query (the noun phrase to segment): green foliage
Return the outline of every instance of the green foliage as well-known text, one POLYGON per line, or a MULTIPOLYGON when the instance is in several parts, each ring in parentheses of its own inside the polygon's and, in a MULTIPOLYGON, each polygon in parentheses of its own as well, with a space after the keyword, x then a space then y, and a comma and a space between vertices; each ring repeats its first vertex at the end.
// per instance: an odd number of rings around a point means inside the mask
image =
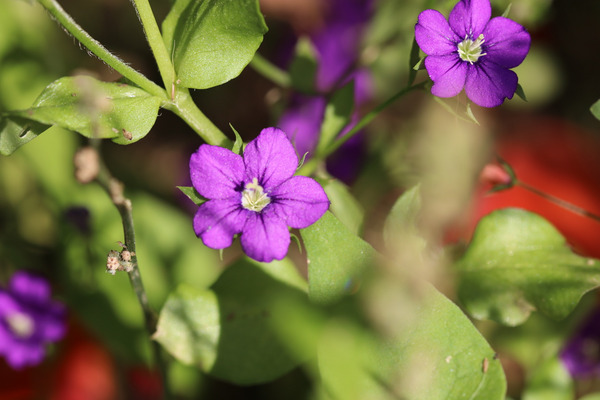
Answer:
POLYGON ((191 200, 194 204, 199 205, 207 201, 207 199, 206 199, 197 192, 194 187, 192 187, 178 186, 177 188, 191 200))
POLYGON ((295 54, 290 66, 289 70, 292 86, 298 91, 311 94, 315 92, 315 87, 317 67, 316 52, 310 40, 306 37, 300 37, 295 49, 295 54))
POLYGON ((350 122, 354 106, 354 81, 352 81, 333 93, 326 106, 320 134, 319 141, 317 148, 317 153, 324 150, 342 131, 350 122))
POLYGON ((327 212, 318 222, 301 231, 305 245, 308 259, 309 287, 309 298, 316 303, 325 304, 337 301, 351 290, 352 286, 357 283, 364 268, 372 262, 375 255, 374 249, 367 243, 355 235, 330 212, 327 212))
POLYGON ((522 399, 525 400, 572 400, 575 394, 573 382, 571 377, 559 358, 555 357, 545 361, 541 366, 534 371, 524 392, 522 399))
POLYGON ((599 100, 595 102, 590 108, 591 113, 592 113, 596 119, 600 120, 600 100, 599 100))
POLYGON ((146 135, 153 126, 157 116, 161 100, 138 88, 120 83, 105 83, 86 76, 64 77, 50 84, 40 95, 30 109, 11 111, 0 114, 0 153, 6 155, 11 154, 19 147, 35 138, 51 126, 56 125, 69 130, 77 132, 89 138, 111 138, 115 142, 121 144, 133 143, 146 135))
POLYGON ((348 187, 342 182, 334 178, 330 178, 325 180, 321 179, 319 181, 326 193, 330 201, 330 211, 354 234, 358 236, 361 230, 364 218, 364 209, 351 193, 348 187))
POLYGON ((459 274, 459 296, 470 314, 479 319, 491 319, 503 324, 514 326, 523 323, 534 309, 555 319, 563 318, 571 312, 584 294, 600 285, 600 266, 597 260, 576 255, 570 250, 561 234, 547 221, 538 215, 519 209, 503 209, 492 213, 481 220, 474 234, 471 244, 456 267, 459 274))
POLYGON ((244 385, 255 384, 272 380, 289 371, 302 360, 289 354, 272 326, 275 321, 283 321, 287 317, 277 312, 274 304, 287 298, 298 299, 305 298, 305 284, 289 261, 274 262, 270 264, 261 264, 242 259, 227 269, 210 290, 200 290, 183 284, 168 299, 161 312, 155 337, 173 356, 183 363, 198 366, 204 371, 221 379, 244 385))
POLYGON ((167 48, 171 51, 177 79, 182 86, 190 88, 205 89, 220 85, 238 76, 252 59, 254 54, 263 40, 263 36, 268 30, 258 5, 258 0, 177 0, 163 24, 163 35, 167 48))

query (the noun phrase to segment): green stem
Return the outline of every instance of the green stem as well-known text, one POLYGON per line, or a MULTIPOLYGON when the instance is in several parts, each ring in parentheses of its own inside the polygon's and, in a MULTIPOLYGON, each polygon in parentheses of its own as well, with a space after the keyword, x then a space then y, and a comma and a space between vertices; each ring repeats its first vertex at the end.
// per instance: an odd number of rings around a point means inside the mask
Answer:
POLYGON ((174 97, 174 90, 170 90, 175 84, 175 73, 171 58, 166 48, 160 31, 148 0, 132 0, 136 9, 146 36, 148 42, 150 46, 159 69, 165 88, 170 91, 172 100, 174 97))
POLYGON ((275 65, 268 60, 263 57, 258 53, 256 53, 250 63, 250 66, 257 72, 268 79, 269 79, 278 85, 284 88, 289 88, 291 85, 291 79, 288 73, 275 65))
POLYGON ((427 82, 424 81, 405 88, 392 96, 387 100, 376 107, 362 118, 347 134, 338 138, 328 146, 321 152, 315 155, 315 157, 304 164, 298 173, 301 175, 309 175, 313 173, 321 162, 323 160, 338 149, 367 125, 380 113, 400 98, 414 90, 424 87, 427 82))
POLYGON ((161 98, 165 98, 166 94, 165 90, 125 63, 92 37, 75 22, 72 18, 60 5, 56 0, 37 0, 68 32, 95 55, 122 75, 151 94, 161 98))
POLYGON ((232 147, 232 141, 204 115, 194 102, 188 90, 184 88, 177 87, 175 93, 175 100, 164 104, 163 107, 173 112, 186 122, 191 128, 209 144, 230 148, 232 147))

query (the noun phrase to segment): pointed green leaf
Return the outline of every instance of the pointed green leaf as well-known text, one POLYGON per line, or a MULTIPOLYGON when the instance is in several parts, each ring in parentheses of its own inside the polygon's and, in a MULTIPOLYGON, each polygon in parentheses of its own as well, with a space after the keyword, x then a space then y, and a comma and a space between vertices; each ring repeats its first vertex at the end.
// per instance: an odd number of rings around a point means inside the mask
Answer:
POLYGON ((409 60, 408 80, 407 87, 411 86, 413 84, 417 74, 418 68, 422 61, 420 57, 420 49, 416 41, 416 38, 413 38, 413 42, 412 42, 409 60))
POLYGON ((258 4, 258 0, 177 0, 163 24, 163 36, 168 48, 172 54, 176 74, 182 86, 191 88, 204 89, 220 85, 238 76, 251 60, 263 40, 263 36, 268 30, 258 4))
POLYGON ((242 385, 255 384, 270 381, 288 372, 303 360, 290 354, 272 325, 274 321, 283 321, 286 316, 281 314, 274 305, 276 301, 290 299, 307 303, 305 291, 306 284, 298 274, 293 264, 287 260, 265 264, 242 259, 227 269, 210 290, 199 290, 183 284, 170 295, 160 314, 155 339, 172 355, 184 364, 199 366, 202 370, 220 379, 242 385))
POLYGON ((522 100, 527 102, 527 99, 524 90, 520 84, 518 84, 516 89, 515 94, 522 99, 522 100))
POLYGON ((151 95, 143 90, 126 84, 101 82, 86 76, 66 77, 59 79, 48 86, 29 109, 10 111, 0 115, 0 141, 2 154, 9 154, 20 146, 33 139, 47 128, 54 125, 76 132, 90 138, 111 138, 115 142, 121 144, 133 143, 146 135, 154 125, 161 102, 159 98, 151 95))
POLYGON ((299 91, 306 93, 314 93, 315 89, 315 83, 317 67, 316 52, 310 40, 306 37, 300 37, 296 46, 294 59, 292 61, 289 72, 293 87, 299 91))
POLYGON ((194 187, 177 186, 177 188, 191 200, 194 204, 199 205, 207 201, 207 199, 202 196, 196 191, 194 187))
POLYGON ((600 120, 600 100, 599 100, 595 102, 590 108, 591 113, 592 113, 596 119, 600 120))
POLYGON ((243 152, 244 143, 240 135, 234 127, 230 124, 230 126, 234 133, 235 137, 235 141, 232 148, 232 152, 236 154, 241 155, 243 152))
POLYGON ((325 109, 324 118, 321 127, 321 131, 317 148, 317 153, 328 147, 331 143, 342 131, 349 123, 354 107, 354 81, 352 81, 334 93, 328 102, 325 109))
POLYGON ((503 324, 514 326, 523 323, 532 311, 536 310, 555 319, 562 319, 572 311, 584 294, 600 285, 600 263, 596 260, 579 256, 572 252, 562 235, 547 221, 538 215, 519 209, 503 209, 492 213, 482 219, 465 254, 457 264, 459 275, 459 296, 470 314, 477 319, 491 319, 503 324))
POLYGON ((308 258, 309 288, 309 298, 317 303, 330 303, 338 300, 345 294, 349 293, 353 285, 357 283, 363 270, 372 260, 376 252, 370 245, 355 235, 347 228, 329 211, 318 221, 306 229, 300 230, 304 241, 308 258))

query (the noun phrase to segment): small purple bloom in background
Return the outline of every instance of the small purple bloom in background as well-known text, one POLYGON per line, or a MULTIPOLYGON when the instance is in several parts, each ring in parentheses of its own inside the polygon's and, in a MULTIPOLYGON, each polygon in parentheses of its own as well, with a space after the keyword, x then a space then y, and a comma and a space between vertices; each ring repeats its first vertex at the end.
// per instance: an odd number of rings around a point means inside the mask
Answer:
POLYGON ((190 158, 191 180, 196 191, 209 200, 200 206, 194 218, 194 230, 206 246, 215 249, 221 249, 231 246, 234 235, 241 233, 241 245, 246 254, 257 261, 266 262, 283 259, 287 253, 290 241, 289 227, 301 229, 309 226, 318 220, 329 208, 329 200, 321 186, 311 178, 303 176, 293 176, 298 166, 298 158, 290 141, 282 130, 275 128, 264 128, 259 135, 246 146, 243 157, 221 147, 203 144, 190 158))
POLYGON ((518 77, 511 69, 521 64, 529 51, 531 40, 529 33, 519 24, 504 17, 491 18, 491 6, 489 0, 460 0, 450 13, 448 20, 437 10, 425 10, 419 15, 415 30, 415 38, 420 48, 427 56, 424 62, 428 73, 434 84, 431 89, 432 94, 439 97, 452 97, 459 94, 464 88, 468 98, 476 104, 483 107, 494 107, 502 104, 505 98, 511 99, 517 89, 518 77))
MULTIPOLYGON (((336 90, 352 80, 356 83, 354 97, 355 109, 370 100, 373 90, 369 72, 365 69, 356 69, 361 41, 364 29, 372 14, 373 0, 326 0, 327 11, 323 28, 309 35, 317 54, 318 66, 316 74, 316 90, 325 93, 336 90)), ((327 103, 325 94, 314 96, 295 94, 292 98, 288 107, 279 120, 278 124, 288 135, 301 155, 308 153, 308 159, 316 148, 327 103)), ((354 178, 364 157, 363 138, 357 134, 341 148, 327 163, 328 170, 336 177, 348 183, 354 178)), ((358 113, 354 112, 351 123, 340 133, 340 137, 348 132, 358 121, 358 113)))
POLYGON ((600 309, 597 309, 589 315, 571 338, 567 342, 560 355, 563 364, 572 376, 576 378, 583 378, 595 376, 600 376, 600 309))
POLYGON ((12 277, 6 289, 0 289, 0 356, 4 357, 10 366, 15 369, 39 364, 45 356, 45 345, 50 342, 58 341, 64 336, 66 329, 66 311, 63 305, 50 299, 50 284, 43 278, 23 271, 18 271, 12 277))

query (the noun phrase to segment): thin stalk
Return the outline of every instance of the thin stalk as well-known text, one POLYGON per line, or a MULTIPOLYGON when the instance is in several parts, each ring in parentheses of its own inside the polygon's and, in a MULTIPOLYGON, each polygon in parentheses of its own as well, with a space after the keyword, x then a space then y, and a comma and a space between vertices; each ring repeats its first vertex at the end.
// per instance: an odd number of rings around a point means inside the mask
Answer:
POLYGON ((519 180, 516 180, 514 184, 515 186, 519 186, 533 193, 566 209, 574 213, 584 217, 590 218, 596 221, 600 222, 600 216, 590 212, 580 207, 554 196, 544 192, 534 187, 519 180))
MULTIPOLYGON (((148 0, 132 0, 145 33, 146 37, 158 66, 164 85, 165 89, 170 90, 175 84, 175 71, 169 54, 164 43, 163 38, 156 21, 148 0)), ((171 90, 172 96, 174 95, 171 90)))
POLYGON ((278 85, 283 88, 289 88, 291 85, 291 78, 288 73, 275 65, 268 60, 263 57, 258 53, 256 53, 250 63, 250 65, 254 70, 260 74, 278 85))
MULTIPOLYGON (((124 234, 124 243, 126 248, 131 254, 131 261, 132 267, 128 274, 133 289, 135 293, 143 313, 146 329, 150 338, 156 332, 157 319, 156 315, 151 308, 144 287, 138 263, 138 259, 136 255, 136 243, 131 201, 124 196, 124 189, 122 183, 115 179, 110 173, 102 161, 98 160, 99 171, 95 181, 106 191, 121 217, 124 234)), ((168 399, 171 397, 167 382, 166 366, 162 357, 160 345, 155 341, 151 339, 150 340, 154 358, 160 372, 163 385, 163 398, 168 399)))
POLYGON ((167 98, 166 91, 139 72, 132 68, 123 61, 113 54, 78 25, 72 18, 60 5, 56 0, 37 0, 65 29, 70 34, 100 59, 122 75, 137 85, 153 95, 162 98, 167 98))

